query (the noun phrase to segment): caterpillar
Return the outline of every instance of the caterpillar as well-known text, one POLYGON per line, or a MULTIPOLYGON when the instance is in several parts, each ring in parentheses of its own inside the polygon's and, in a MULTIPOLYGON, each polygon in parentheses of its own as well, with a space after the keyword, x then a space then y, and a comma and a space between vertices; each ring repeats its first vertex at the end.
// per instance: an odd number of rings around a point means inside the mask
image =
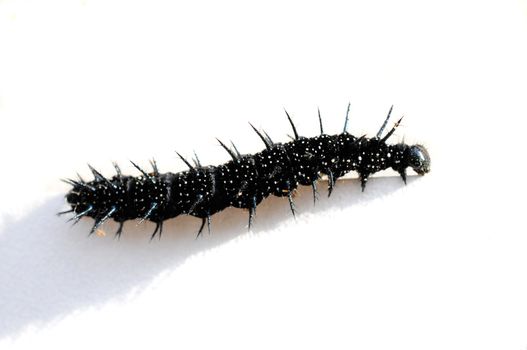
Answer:
POLYGON ((122 174, 118 165, 114 163, 116 174, 110 178, 104 176, 92 166, 88 165, 95 178, 91 181, 67 179, 62 179, 73 187, 65 197, 71 208, 58 214, 74 213, 69 220, 77 223, 82 217, 92 217, 95 221, 90 233, 96 232, 107 220, 112 219, 119 224, 115 237, 121 237, 124 221, 136 219, 153 221, 156 225, 151 240, 158 234, 161 238, 164 221, 184 214, 202 219, 198 237, 206 226, 210 230, 212 215, 228 207, 247 209, 249 213, 248 226, 250 230, 255 217, 257 205, 268 196, 287 197, 292 214, 296 215, 293 192, 299 185, 312 187, 314 203, 317 199, 317 182, 323 174, 328 178, 328 197, 332 194, 337 179, 351 171, 358 172, 363 192, 370 176, 377 172, 390 168, 399 173, 405 184, 407 168, 412 168, 419 176, 429 172, 431 161, 427 149, 420 144, 408 145, 403 142, 390 145, 386 143, 401 122, 402 116, 389 131, 382 136, 393 110, 393 105, 375 137, 369 138, 365 135, 357 137, 347 132, 349 109, 348 105, 343 133, 331 135, 324 133, 320 109, 318 115, 320 134, 314 137, 303 137, 299 135, 290 115, 285 111, 293 132, 290 143, 275 143, 265 131, 260 131, 249 123, 252 128, 265 145, 265 149, 255 154, 242 154, 232 142, 230 148, 218 139, 219 144, 229 155, 232 160, 217 166, 202 166, 196 154, 192 164, 181 155, 177 153, 189 169, 178 173, 160 173, 155 160, 151 161, 152 171, 148 172, 131 162, 141 175, 137 177, 122 174))

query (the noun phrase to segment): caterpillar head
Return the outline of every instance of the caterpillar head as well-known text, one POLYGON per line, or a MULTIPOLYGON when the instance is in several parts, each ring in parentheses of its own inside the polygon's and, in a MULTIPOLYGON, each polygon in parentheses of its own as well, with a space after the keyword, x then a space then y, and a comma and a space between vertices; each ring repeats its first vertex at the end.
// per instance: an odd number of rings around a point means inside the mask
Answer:
POLYGON ((420 175, 424 175, 430 171, 430 164, 431 162, 429 154, 425 147, 421 145, 411 145, 408 150, 408 164, 414 171, 420 175))

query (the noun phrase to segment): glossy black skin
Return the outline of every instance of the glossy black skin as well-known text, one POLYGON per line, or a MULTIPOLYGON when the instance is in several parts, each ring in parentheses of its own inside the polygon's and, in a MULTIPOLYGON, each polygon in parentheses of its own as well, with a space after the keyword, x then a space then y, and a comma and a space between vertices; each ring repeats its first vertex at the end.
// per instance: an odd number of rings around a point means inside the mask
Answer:
POLYGON ((153 172, 139 177, 124 176, 119 173, 108 180, 94 170, 95 180, 89 182, 68 180, 74 187, 66 197, 77 220, 86 215, 96 220, 93 231, 110 217, 121 224, 116 234, 120 235, 123 221, 141 218, 157 223, 156 232, 161 232, 163 221, 184 213, 203 219, 200 233, 206 221, 210 224, 210 216, 230 206, 248 209, 250 213, 249 226, 252 222, 256 207, 263 199, 270 195, 289 198, 293 212, 292 192, 300 185, 311 185, 315 194, 317 181, 322 174, 329 177, 330 194, 336 179, 351 171, 358 171, 363 191, 370 175, 389 168, 398 172, 406 183, 406 169, 410 167, 421 176, 430 171, 430 158, 425 148, 419 145, 410 146, 402 143, 389 145, 381 138, 358 138, 345 132, 337 135, 322 134, 312 138, 300 137, 288 143, 266 143, 267 149, 253 155, 240 155, 229 150, 233 160, 218 166, 195 166, 185 172, 160 174, 155 167, 153 172))

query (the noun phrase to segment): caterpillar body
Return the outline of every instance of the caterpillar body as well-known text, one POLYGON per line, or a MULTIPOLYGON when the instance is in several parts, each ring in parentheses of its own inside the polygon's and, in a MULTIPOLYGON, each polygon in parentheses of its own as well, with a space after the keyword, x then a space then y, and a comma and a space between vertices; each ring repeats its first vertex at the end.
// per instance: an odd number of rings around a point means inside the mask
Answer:
POLYGON ((390 144, 385 143, 401 123, 402 117, 386 135, 382 136, 391 114, 393 105, 375 138, 356 137, 347 132, 349 105, 344 130, 341 134, 329 135, 324 133, 319 110, 320 135, 313 137, 301 137, 286 110, 286 114, 293 131, 292 141, 285 143, 276 143, 265 133, 250 125, 264 143, 265 149, 255 154, 241 154, 235 146, 229 147, 219 140, 220 145, 226 150, 232 159, 224 164, 216 166, 202 166, 196 155, 193 165, 178 153, 190 170, 174 173, 160 173, 155 162, 151 160, 152 172, 147 172, 132 162, 133 166, 142 174, 138 177, 123 175, 118 165, 114 163, 116 174, 109 179, 89 165, 94 177, 92 181, 65 179, 73 187, 65 197, 71 209, 58 214, 73 213, 72 221, 77 222, 83 217, 90 217, 96 220, 89 234, 98 230, 103 223, 111 218, 119 224, 116 236, 121 236, 124 221, 136 219, 148 220, 157 224, 151 238, 161 235, 164 221, 184 214, 202 219, 198 237, 206 224, 210 232, 211 216, 229 206, 249 210, 248 227, 252 227, 258 203, 270 195, 288 198, 291 210, 296 215, 292 192, 300 185, 312 187, 314 202, 317 197, 317 182, 323 173, 328 179, 328 196, 332 193, 336 180, 350 171, 358 171, 363 192, 369 176, 379 171, 391 168, 398 172, 406 184, 406 171, 409 167, 422 176, 430 171, 430 157, 424 145, 390 144))

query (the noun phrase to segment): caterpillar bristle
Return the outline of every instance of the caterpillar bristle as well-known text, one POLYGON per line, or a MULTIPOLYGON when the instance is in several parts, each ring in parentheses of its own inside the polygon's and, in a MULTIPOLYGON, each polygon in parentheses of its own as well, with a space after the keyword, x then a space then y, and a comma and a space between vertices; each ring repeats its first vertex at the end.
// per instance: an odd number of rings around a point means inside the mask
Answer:
POLYGON ((124 224, 124 222, 119 222, 119 226, 116 232, 115 231, 115 235, 114 237, 118 239, 119 241, 123 230, 124 224))
POLYGON ((385 136, 381 141, 383 142, 387 141, 390 137, 400 125, 401 121, 403 120, 404 116, 402 116, 394 125, 392 128, 385 136))
POLYGON ((271 149, 272 145, 272 141, 267 137, 267 138, 262 135, 262 132, 261 134, 259 130, 250 123, 249 123, 252 128, 260 138, 263 142, 265 145, 267 149, 271 149))
POLYGON ((88 166, 91 171, 93 175, 95 180, 98 181, 103 181, 107 180, 104 176, 89 164, 88 165, 88 166))
POLYGON ((194 154, 195 158, 193 160, 195 164, 195 165, 197 168, 201 168, 202 166, 200 162, 199 158, 195 151, 194 150, 194 154))
POLYGON ((230 149, 220 140, 217 138, 216 138, 217 140, 223 148, 229 154, 233 160, 237 160, 239 156, 239 153, 238 155, 236 154, 230 149))
POLYGON ((158 204, 157 202, 153 202, 145 215, 140 219, 139 224, 142 224, 145 220, 149 219, 153 211, 157 208, 158 204))
POLYGON ((293 199, 292 194, 290 191, 288 194, 288 199, 290 207, 291 212, 294 218, 296 219, 296 209, 295 204, 293 199))
POLYGON ((88 208, 80 213, 77 214, 71 218, 67 220, 68 222, 73 221, 74 221, 73 225, 75 225, 81 218, 89 213, 93 210, 93 206, 89 205, 88 208))
POLYGON ((343 133, 347 133, 347 129, 349 120, 349 113, 351 104, 349 101, 347 108, 346 114, 345 121, 343 129, 343 133))
POLYGON ((61 179, 59 180, 70 185, 74 187, 77 186, 81 186, 81 183, 78 182, 74 180, 70 179, 61 179))
POLYGON ((390 108, 386 118, 380 128, 378 132, 377 133, 376 138, 379 140, 389 120, 393 109, 393 104, 390 108))
POLYGON ((318 198, 317 183, 317 181, 313 181, 312 184, 313 200, 313 204, 316 205, 316 202, 318 198))
POLYGON ((75 210, 72 209, 63 211, 57 213, 57 216, 60 216, 68 213, 75 212, 73 211, 75 210))
POLYGON ((323 128, 323 124, 321 116, 320 108, 317 107, 318 112, 318 116, 320 129, 320 135, 323 135, 324 133, 323 128))
POLYGON ((209 235, 211 232, 211 228, 210 230, 211 224, 211 219, 210 215, 208 215, 204 218, 202 218, 202 222, 199 229, 197 234, 196 239, 201 235, 205 225, 206 223, 207 225, 209 235))
POLYGON ((295 126, 288 112, 284 108, 284 110, 289 121, 293 130, 294 135, 294 139, 297 140, 299 139, 299 137, 295 126))
POLYGON ((181 154, 176 151, 177 154, 183 162, 187 165, 190 170, 194 169, 194 168, 181 154))
POLYGON ((92 234, 101 227, 112 215, 117 209, 114 205, 102 218, 96 219, 96 220, 92 228, 89 233, 90 236, 92 234))
POLYGON ((274 146, 274 143, 271 138, 265 130, 262 130, 262 131, 265 136, 271 147, 274 146))
POLYGON ((157 233, 160 241, 162 233, 163 227, 163 223, 161 220, 160 222, 156 222, 156 226, 154 231, 151 235, 150 240, 151 242, 155 237, 157 233))
POLYGON ((238 158, 240 158, 242 156, 233 142, 231 140, 231 145, 232 145, 234 150, 235 150, 237 157, 238 158))
POLYGON ((135 163, 132 161, 130 161, 133 166, 142 174, 145 179, 145 180, 149 180, 154 183, 155 183, 154 176, 149 175, 148 173, 135 163))
POLYGON ((121 178, 122 177, 122 173, 120 168, 118 164, 115 162, 112 163, 116 172, 116 176, 117 178, 121 178))
POLYGON ((153 175, 155 176, 159 176, 159 171, 157 165, 157 164, 154 158, 153 157, 150 161, 151 166, 153 171, 153 175))

